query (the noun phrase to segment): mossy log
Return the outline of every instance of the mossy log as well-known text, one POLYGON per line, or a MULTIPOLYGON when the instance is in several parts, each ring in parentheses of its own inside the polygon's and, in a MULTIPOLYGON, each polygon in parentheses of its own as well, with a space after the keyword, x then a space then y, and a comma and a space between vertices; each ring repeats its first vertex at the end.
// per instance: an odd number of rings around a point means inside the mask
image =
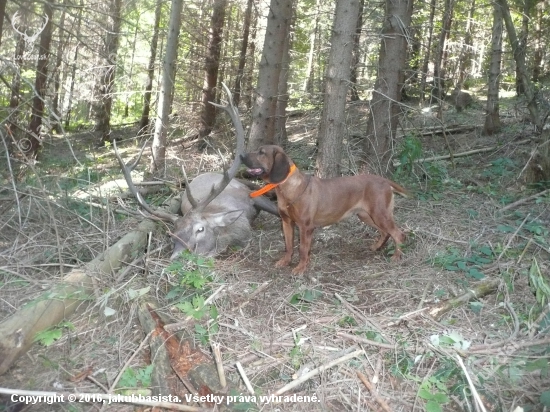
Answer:
MULTIPOLYGON (((63 281, 51 290, 30 302, 0 324, 0 375, 6 372, 20 356, 27 352, 34 342, 34 338, 38 333, 58 324, 65 319, 69 319, 79 306, 88 304, 93 293, 93 278, 108 274, 112 274, 123 266, 123 262, 129 262, 133 260, 145 251, 147 243, 147 234, 155 230, 157 224, 148 218, 140 223, 136 229, 128 233, 117 242, 82 268, 73 270, 64 277, 63 281)), ((171 213, 176 213, 179 207, 179 201, 174 199, 167 208, 171 213)))
POLYGON ((452 310, 474 299, 478 299, 496 291, 502 280, 497 278, 485 281, 480 283, 475 287, 471 289, 466 293, 458 297, 443 302, 429 309, 428 314, 434 319, 438 321, 446 314, 452 310))

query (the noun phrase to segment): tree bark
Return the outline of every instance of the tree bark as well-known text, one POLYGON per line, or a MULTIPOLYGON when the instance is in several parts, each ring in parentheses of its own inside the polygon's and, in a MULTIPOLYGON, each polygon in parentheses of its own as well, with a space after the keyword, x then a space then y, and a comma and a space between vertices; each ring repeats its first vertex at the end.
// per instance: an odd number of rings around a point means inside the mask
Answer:
POLYGON ((160 21, 162 12, 162 7, 163 3, 161 0, 157 0, 155 8, 155 12, 153 34, 151 41, 150 55, 147 70, 147 78, 145 87, 143 108, 140 121, 138 135, 143 135, 147 133, 150 121, 150 111, 151 99, 157 53, 160 21))
POLYGON ((246 62, 247 51, 249 39, 251 22, 252 8, 254 0, 248 0, 244 18, 243 29, 243 37, 240 50, 238 67, 236 76, 233 96, 235 108, 239 106, 241 95, 241 88, 244 75, 244 70, 246 62))
POLYGON ((459 59, 458 80, 455 88, 461 91, 464 87, 464 84, 467 77, 467 72, 471 66, 472 47, 473 43, 472 41, 473 35, 472 37, 473 18, 476 6, 475 0, 472 0, 467 19, 464 42, 462 48, 459 59))
POLYGON ((318 139, 319 149, 316 161, 317 176, 324 178, 340 176, 340 164, 342 156, 343 136, 345 132, 345 107, 351 70, 350 70, 360 4, 360 0, 337 0, 332 30, 331 45, 325 77, 326 81, 323 106, 320 122, 318 139))
POLYGON ((308 63, 306 68, 304 85, 303 86, 303 91, 312 95, 315 76, 314 63, 316 41, 319 29, 320 17, 320 0, 316 0, 315 11, 315 18, 312 31, 311 29, 310 37, 308 57, 308 63))
MULTIPOLYGON (((275 132, 274 143, 280 146, 284 146, 287 143, 288 139, 286 128, 287 115, 286 111, 289 99, 288 86, 288 81, 290 70, 290 64, 291 60, 290 51, 292 48, 292 37, 290 34, 285 37, 285 43, 283 47, 283 57, 281 61, 281 71, 279 77, 278 93, 276 110, 275 125, 274 124, 275 132)), ((289 33, 292 32, 295 21, 295 13, 293 13, 290 22, 289 33)))
POLYGON ((214 0, 210 26, 210 31, 206 54, 204 70, 204 80, 202 92, 201 113, 200 125, 198 134, 199 138, 198 145, 201 150, 205 149, 207 145, 205 140, 210 134, 215 123, 216 115, 216 107, 208 102, 214 102, 216 94, 215 90, 218 80, 218 73, 220 65, 220 58, 223 28, 225 17, 225 9, 227 5, 227 0, 214 0))
MULTIPOLYGON (((527 43, 529 32, 529 21, 531 18, 530 8, 531 9, 532 0, 523 0, 523 4, 522 21, 521 30, 517 36, 518 41, 517 44, 517 50, 518 54, 522 54, 521 58, 525 61, 526 52, 527 48, 527 43)), ((525 86, 522 80, 521 70, 518 64, 516 64, 516 95, 519 96, 525 93, 525 86)))
POLYGON ((134 95, 132 94, 133 86, 133 78, 134 64, 136 48, 138 31, 139 25, 139 15, 135 24, 133 40, 132 45, 132 50, 130 62, 130 67, 127 82, 126 81, 127 87, 127 92, 125 98, 125 104, 123 117, 126 118, 129 116, 129 104, 130 96, 134 95))
POLYGON ((421 105, 423 105, 425 100, 425 92, 426 82, 431 54, 432 43, 433 37, 433 25, 436 4, 436 0, 431 0, 430 5, 430 13, 428 23, 428 34, 427 39, 426 52, 423 63, 422 68, 422 72, 420 88, 420 97, 421 105))
MULTIPOLYGON (((23 36, 19 34, 16 46, 14 59, 15 63, 14 72, 12 81, 7 123, 8 133, 15 138, 18 143, 17 151, 27 152, 30 148, 30 145, 24 144, 29 140, 20 140, 18 137, 18 124, 19 122, 18 117, 19 107, 21 100, 20 87, 21 89, 21 72, 23 59, 22 59, 25 49, 26 42, 23 36)), ((15 153, 13 150, 11 154, 15 153)))
POLYGON ((436 96, 440 102, 444 98, 446 89, 445 80, 445 69, 443 63, 446 48, 446 44, 450 31, 452 22, 455 0, 445 0, 445 8, 443 20, 443 25, 440 33, 434 61, 434 88, 431 95, 436 96))
POLYGON ((252 122, 248 146, 248 150, 254 150, 263 144, 275 144, 275 120, 283 57, 286 38, 289 34, 292 15, 293 2, 289 0, 271 0, 270 5, 263 49, 259 68, 255 102, 252 111, 252 122))
POLYGON ((108 9, 105 16, 107 22, 104 28, 104 42, 100 54, 100 66, 98 69, 98 75, 94 87, 94 101, 92 107, 93 116, 95 121, 95 131, 98 135, 99 143, 103 143, 111 140, 111 127, 110 123, 113 99, 114 85, 116 70, 116 63, 120 37, 122 0, 112 0, 106 5, 108 9))
POLYGON ((502 9, 503 17, 509 40, 517 67, 517 71, 521 79, 524 89, 524 93, 526 97, 528 104, 527 106, 531 116, 531 120, 538 132, 542 131, 542 120, 539 114, 539 111, 533 86, 527 74, 527 69, 525 61, 525 54, 520 45, 511 16, 508 4, 506 0, 497 0, 502 9))
POLYGON ((40 36, 40 42, 38 50, 36 73, 31 119, 29 124, 30 146, 27 156, 31 158, 36 158, 41 144, 41 131, 43 120, 48 72, 48 64, 52 34, 52 19, 53 11, 52 7, 53 1, 44 2, 43 11, 48 20, 40 36))
POLYGON ((61 82, 60 81, 63 52, 66 46, 68 39, 65 39, 64 32, 65 16, 66 12, 65 8, 66 4, 66 0, 63 0, 63 10, 60 18, 59 27, 59 40, 54 71, 54 96, 52 102, 52 112, 50 115, 50 119, 52 126, 52 130, 54 130, 58 133, 61 133, 61 114, 59 109, 60 91, 61 82))
POLYGON ((1 47, 2 39, 3 25, 5 17, 5 11, 7 0, 0 0, 0 45, 1 47))
POLYGON ((168 36, 162 70, 162 77, 158 101, 157 112, 152 148, 152 157, 149 169, 149 173, 154 173, 159 172, 164 175, 165 166, 166 142, 168 119, 172 97, 174 92, 178 39, 181 23, 181 14, 183 6, 183 0, 173 0, 171 6, 168 36))
POLYGON ((372 172, 376 172, 383 175, 387 174, 391 166, 391 152, 397 128, 403 81, 406 59, 407 35, 411 20, 413 0, 386 0, 386 15, 382 31, 382 38, 379 57, 378 74, 370 104, 370 111, 367 124, 367 135, 365 141, 365 164, 362 169, 372 172))
POLYGON ((542 62, 544 50, 543 31, 542 33, 543 21, 543 16, 545 5, 544 0, 540 0, 536 5, 535 28, 535 48, 533 60, 533 69, 532 78, 533 82, 538 82, 542 69, 542 62))
POLYGON ((498 132, 501 126, 499 114, 499 83, 501 70, 502 48, 502 34, 503 30, 502 15, 502 11, 501 7, 498 3, 494 3, 493 8, 493 21, 491 47, 492 48, 489 72, 487 101, 486 112, 484 127, 483 131, 485 135, 491 135, 498 132))
POLYGON ((355 35, 353 41, 353 47, 351 68, 350 81, 350 87, 351 101, 360 101, 359 95, 357 89, 358 71, 358 67, 361 60, 361 54, 360 41, 363 23, 364 0, 360 0, 359 9, 357 19, 355 35))

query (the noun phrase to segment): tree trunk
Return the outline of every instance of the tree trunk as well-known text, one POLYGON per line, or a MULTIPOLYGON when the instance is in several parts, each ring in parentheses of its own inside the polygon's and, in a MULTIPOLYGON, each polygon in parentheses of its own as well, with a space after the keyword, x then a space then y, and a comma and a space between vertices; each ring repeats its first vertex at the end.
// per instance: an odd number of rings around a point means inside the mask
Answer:
POLYGON ((445 69, 443 63, 446 47, 446 42, 449 35, 453 16, 453 12, 455 0, 445 0, 445 8, 443 20, 443 25, 439 37, 434 63, 434 88, 431 94, 441 101, 445 95, 446 86, 445 83, 445 69))
POLYGON ((1 47, 2 39, 3 25, 5 17, 5 11, 7 0, 0 0, 0 45, 1 47))
POLYGON ((428 34, 427 39, 426 52, 422 67, 422 72, 420 88, 420 97, 421 105, 423 105, 425 100, 425 90, 426 82, 431 54, 432 43, 433 37, 433 25, 436 4, 436 0, 431 0, 430 5, 430 14, 428 22, 428 34))
POLYGON ((52 126, 52 130, 54 130, 58 133, 61 133, 61 114, 59 109, 60 89, 61 82, 60 81, 63 52, 66 47, 67 39, 64 38, 64 28, 66 9, 65 10, 66 0, 63 0, 63 10, 60 18, 59 27, 59 40, 54 71, 54 96, 52 102, 52 112, 50 115, 50 119, 52 126))
POLYGON ((30 144, 30 150, 26 155, 32 158, 36 158, 41 144, 41 131, 44 112, 46 91, 48 72, 48 63, 52 34, 52 16, 53 12, 52 5, 53 1, 44 3, 43 11, 48 20, 40 36, 40 42, 37 63, 31 119, 29 124, 30 144))
POLYGON ((540 0, 536 5, 535 30, 534 36, 535 38, 535 48, 533 60, 533 71, 532 78, 533 82, 538 82, 542 69, 542 63, 544 52, 544 45, 542 29, 543 25, 543 16, 545 4, 544 0, 540 0))
POLYGON ((485 122, 483 132, 486 135, 491 135, 498 132, 501 128, 499 113, 499 82, 501 71, 502 45, 502 34, 503 30, 502 15, 502 10, 500 4, 496 3, 493 6, 493 21, 491 47, 492 47, 489 73, 487 102, 485 122))
POLYGON ((358 67, 361 60, 361 54, 360 41, 363 23, 364 0, 360 0, 359 9, 357 19, 355 35, 353 41, 354 42, 353 47, 351 67, 350 82, 351 101, 356 101, 360 100, 359 95, 357 89, 358 71, 358 67))
POLYGON ((345 132, 345 107, 351 70, 350 70, 357 26, 357 20, 360 8, 360 0, 337 0, 332 30, 331 45, 325 78, 326 82, 323 106, 320 122, 318 138, 319 150, 316 161, 317 176, 324 178, 340 176, 340 165, 342 154, 343 136, 345 132))
MULTIPOLYGON (((527 46, 527 41, 529 32, 530 6, 533 0, 523 0, 523 6, 522 21, 521 30, 517 36, 518 41, 517 44, 517 52, 522 55, 523 62, 525 58, 527 46)), ((521 70, 516 63, 516 95, 519 96, 525 93, 525 86, 522 80, 521 70)))
POLYGON ((252 11, 252 7, 255 0, 248 0, 244 18, 243 29, 243 37, 240 50, 238 67, 235 82, 233 97, 235 107, 238 107, 239 105, 241 94, 241 88, 244 74, 244 70, 246 62, 246 58, 250 32, 251 19, 252 11))
POLYGON ((155 123, 155 127, 152 148, 152 157, 149 169, 150 173, 160 172, 163 175, 165 167, 166 142, 168 119, 172 97, 174 91, 177 53, 178 45, 178 39, 181 23, 181 14, 183 6, 183 0, 172 0, 165 55, 163 60, 162 75, 157 108, 157 117, 155 123))
POLYGON ((458 79, 456 86, 456 89, 461 90, 464 88, 464 83, 466 79, 467 73, 471 66, 472 47, 473 43, 472 41, 473 35, 472 37, 473 18, 476 6, 475 0, 472 0, 468 15, 467 20, 465 31, 465 36, 463 45, 459 60, 458 79))
POLYGON ((252 111, 252 122, 248 146, 248 150, 254 150, 263 144, 275 144, 275 120, 280 81, 280 77, 286 39, 289 33, 292 15, 293 2, 289 0, 271 0, 270 5, 263 49, 259 68, 255 102, 252 111))
MULTIPOLYGON (((76 71, 78 56, 79 43, 77 42, 75 46, 71 71, 71 78, 68 96, 67 107, 67 112, 65 117, 64 128, 68 128, 70 124, 72 109, 72 101, 76 77, 76 71)), ((79 24, 80 22, 80 17, 79 18, 79 24)), ((77 25, 80 26, 80 24, 77 25)), ((80 16, 80 12, 79 15, 80 16)))
MULTIPOLYGON (((30 141, 26 139, 22 140, 18 139, 18 128, 19 118, 18 120, 19 107, 21 100, 20 87, 21 89, 21 72, 23 60, 22 57, 25 51, 26 42, 23 36, 19 34, 17 42, 14 59, 15 63, 14 68, 14 73, 11 85, 11 91, 9 104, 7 128, 10 135, 14 137, 17 142, 18 149, 17 151, 27 152, 30 148, 30 141)), ((11 154, 15 153, 13 150, 11 154)))
POLYGON ((320 0, 317 0, 315 8, 315 18, 314 22, 313 27, 310 34, 310 45, 308 55, 308 63, 306 68, 305 79, 303 87, 303 91, 306 93, 313 94, 314 74, 315 72, 314 67, 314 63, 315 51, 317 35, 319 30, 320 14, 320 0))
MULTIPOLYGON (((278 93, 275 122, 275 134, 274 143, 280 146, 283 146, 287 143, 288 139, 286 128, 287 115, 286 114, 286 109, 288 105, 289 98, 288 87, 288 81, 290 70, 290 64, 291 60, 290 51, 292 48, 292 36, 289 34, 285 38, 285 42, 283 52, 283 57, 281 61, 281 71, 279 77, 278 93)), ((289 33, 293 31, 296 16, 293 11, 289 29, 289 33)))
POLYGON ((523 85, 524 91, 528 104, 527 106, 531 116, 531 120, 538 132, 542 131, 542 120, 539 114, 539 111, 533 86, 527 74, 527 70, 525 62, 525 54, 520 45, 511 16, 508 4, 506 0, 497 0, 502 9, 502 13, 508 36, 518 71, 520 77, 523 85))
POLYGON ((116 70, 116 61, 118 50, 120 37, 122 0, 112 0, 106 5, 109 9, 106 12, 105 17, 107 23, 104 29, 104 43, 101 49, 100 56, 100 66, 98 69, 98 76, 94 88, 94 101, 92 109, 95 122, 95 130, 99 138, 99 142, 103 143, 111 140, 111 127, 110 123, 116 70))
POLYGON ((161 0, 157 0, 155 8, 155 12, 153 34, 151 41, 150 56, 147 68, 147 78, 145 87, 143 108, 140 121, 138 135, 143 135, 147 133, 150 121, 150 110, 152 90, 155 70, 155 65, 157 53, 160 21, 162 12, 162 7, 163 3, 161 0))
POLYGON ((209 136, 215 123, 216 115, 216 107, 208 102, 215 102, 215 98, 216 94, 215 89, 217 85, 220 62, 220 58, 222 38, 225 16, 225 9, 227 5, 227 0, 214 0, 210 28, 210 33, 207 47, 204 70, 204 82, 202 91, 201 112, 201 116, 199 130, 198 134, 199 138, 198 144, 200 149, 204 150, 207 146, 205 139, 209 136))
POLYGON ((138 30, 139 26, 139 15, 136 21, 132 45, 132 50, 130 62, 130 66, 127 83, 127 92, 125 98, 125 104, 123 117, 126 118, 129 116, 129 98, 133 95, 132 91, 134 90, 133 83, 133 75, 135 55, 137 39, 138 30))
POLYGON ((399 106, 403 84, 403 75, 406 64, 407 35, 411 20, 413 0, 386 0, 386 15, 382 31, 378 69, 378 74, 370 104, 370 112, 367 124, 367 133, 365 144, 366 163, 362 169, 386 175, 391 166, 391 152, 393 145, 400 111, 399 106))

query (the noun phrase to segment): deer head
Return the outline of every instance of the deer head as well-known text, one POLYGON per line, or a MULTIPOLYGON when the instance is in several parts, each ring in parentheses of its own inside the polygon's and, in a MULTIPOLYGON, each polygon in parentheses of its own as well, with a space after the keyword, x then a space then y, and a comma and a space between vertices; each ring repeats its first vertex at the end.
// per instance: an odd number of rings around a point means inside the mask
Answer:
POLYGON ((143 152, 145 145, 141 149, 138 159, 131 165, 126 165, 122 160, 114 142, 113 143, 114 150, 130 190, 142 208, 155 217, 175 224, 175 229, 172 235, 174 243, 174 251, 172 257, 177 256, 180 251, 187 249, 200 254, 210 256, 216 253, 218 237, 215 232, 220 228, 234 223, 244 211, 240 210, 227 210, 219 212, 205 211, 207 207, 230 183, 235 176, 241 162, 241 156, 244 152, 245 145, 244 138, 244 131, 237 108, 233 105, 231 91, 222 83, 224 89, 228 96, 228 103, 221 105, 210 103, 228 112, 236 129, 237 143, 235 158, 231 165, 215 183, 210 182, 211 188, 208 194, 199 201, 192 195, 189 182, 183 166, 182 170, 186 186, 186 196, 192 208, 182 217, 152 209, 145 201, 133 183, 131 176, 131 172, 137 165, 143 152))

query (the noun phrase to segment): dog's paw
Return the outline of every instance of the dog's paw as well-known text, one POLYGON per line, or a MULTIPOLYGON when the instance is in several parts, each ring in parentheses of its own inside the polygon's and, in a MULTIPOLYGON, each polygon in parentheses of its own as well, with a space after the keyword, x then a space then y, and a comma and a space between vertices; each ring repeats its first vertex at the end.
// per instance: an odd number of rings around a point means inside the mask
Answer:
POLYGON ((306 264, 301 264, 301 263, 293 269, 292 272, 293 275, 303 275, 304 271, 305 272, 307 266, 307 262, 306 264))
POLYGON ((275 263, 275 267, 285 267, 289 265, 291 261, 291 258, 285 256, 275 263))

